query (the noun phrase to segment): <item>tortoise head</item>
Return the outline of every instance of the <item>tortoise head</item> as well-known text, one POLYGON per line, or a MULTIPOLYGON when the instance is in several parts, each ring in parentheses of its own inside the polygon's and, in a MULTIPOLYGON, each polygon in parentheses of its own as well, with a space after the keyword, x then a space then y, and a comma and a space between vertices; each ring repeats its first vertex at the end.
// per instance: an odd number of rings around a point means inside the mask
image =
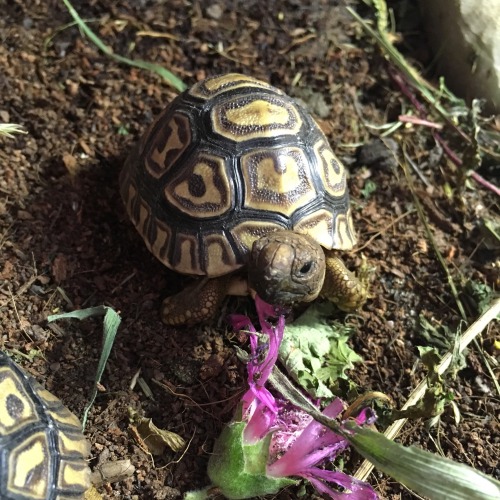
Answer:
POLYGON ((309 236, 289 231, 276 231, 260 238, 253 245, 248 266, 249 274, 249 285, 263 300, 273 305, 289 305, 299 302, 309 302, 317 298, 323 286, 325 274, 325 255, 321 246, 309 236))

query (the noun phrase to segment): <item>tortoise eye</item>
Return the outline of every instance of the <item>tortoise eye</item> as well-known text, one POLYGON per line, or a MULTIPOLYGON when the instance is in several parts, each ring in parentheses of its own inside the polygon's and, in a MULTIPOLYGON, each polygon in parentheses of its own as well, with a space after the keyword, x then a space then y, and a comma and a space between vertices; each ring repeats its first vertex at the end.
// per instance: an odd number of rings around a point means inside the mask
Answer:
POLYGON ((299 273, 302 274, 307 274, 311 270, 313 266, 313 262, 312 261, 308 261, 300 268, 299 273))

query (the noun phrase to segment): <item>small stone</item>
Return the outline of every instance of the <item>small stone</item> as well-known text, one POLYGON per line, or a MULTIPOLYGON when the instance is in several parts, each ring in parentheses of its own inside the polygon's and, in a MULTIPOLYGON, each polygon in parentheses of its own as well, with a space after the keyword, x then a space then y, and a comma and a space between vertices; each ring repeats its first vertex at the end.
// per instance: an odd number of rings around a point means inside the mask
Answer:
POLYGON ((213 4, 208 7, 206 11, 207 15, 211 18, 215 20, 219 20, 222 17, 223 11, 222 7, 218 4, 213 4))
POLYGON ((364 165, 369 167, 376 166, 385 169, 394 169, 398 167, 398 162, 397 157, 399 149, 397 142, 390 138, 380 139, 378 138, 359 147, 357 151, 357 162, 359 166, 364 165))
POLYGON ((33 19, 29 18, 31 17, 27 17, 25 18, 24 18, 22 23, 24 28, 24 29, 28 30, 32 28, 33 26, 33 19))
POLYGON ((17 213, 17 217, 21 220, 33 220, 33 218, 32 214, 24 210, 19 210, 17 213))

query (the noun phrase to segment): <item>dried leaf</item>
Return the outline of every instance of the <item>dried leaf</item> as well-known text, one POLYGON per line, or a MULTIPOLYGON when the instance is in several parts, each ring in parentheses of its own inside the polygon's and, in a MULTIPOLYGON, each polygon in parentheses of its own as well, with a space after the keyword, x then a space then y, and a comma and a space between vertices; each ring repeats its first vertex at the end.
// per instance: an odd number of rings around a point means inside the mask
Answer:
POLYGON ((78 172, 78 165, 77 161, 75 157, 69 153, 64 153, 62 158, 64 165, 69 173, 69 174, 73 176, 77 174, 78 172))
POLYGON ((65 256, 59 253, 54 259, 52 265, 52 273, 54 277, 55 283, 59 284, 65 281, 67 277, 68 271, 67 261, 65 256))
POLYGON ((185 440, 179 435, 170 431, 158 428, 151 420, 153 419, 142 417, 132 409, 129 409, 130 418, 139 437, 152 455, 163 455, 166 446, 175 452, 180 451, 186 444, 185 440))
POLYGON ((98 486, 102 485, 104 483, 112 483, 121 481, 133 475, 135 468, 128 459, 123 460, 111 461, 102 464, 96 467, 91 476, 91 481, 93 485, 98 486))

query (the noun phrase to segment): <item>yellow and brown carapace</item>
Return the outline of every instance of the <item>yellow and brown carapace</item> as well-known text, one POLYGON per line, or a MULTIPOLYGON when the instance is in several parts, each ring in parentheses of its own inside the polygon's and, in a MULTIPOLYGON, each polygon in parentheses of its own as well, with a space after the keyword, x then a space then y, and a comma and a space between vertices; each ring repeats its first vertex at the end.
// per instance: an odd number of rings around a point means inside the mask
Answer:
POLYGON ((149 127, 127 159, 120 177, 120 189, 128 214, 151 252, 167 267, 182 274, 213 278, 225 276, 248 264, 253 245, 258 239, 277 231, 289 231, 306 235, 327 250, 350 250, 356 241, 349 204, 345 168, 335 155, 314 119, 297 102, 275 87, 251 77, 239 74, 229 74, 205 79, 180 95, 165 108, 149 127))
POLYGON ((90 485, 90 471, 86 461, 90 448, 83 435, 80 422, 58 399, 25 373, 5 354, 0 351, 0 499, 5 500, 55 500, 65 498, 81 498, 90 485))

